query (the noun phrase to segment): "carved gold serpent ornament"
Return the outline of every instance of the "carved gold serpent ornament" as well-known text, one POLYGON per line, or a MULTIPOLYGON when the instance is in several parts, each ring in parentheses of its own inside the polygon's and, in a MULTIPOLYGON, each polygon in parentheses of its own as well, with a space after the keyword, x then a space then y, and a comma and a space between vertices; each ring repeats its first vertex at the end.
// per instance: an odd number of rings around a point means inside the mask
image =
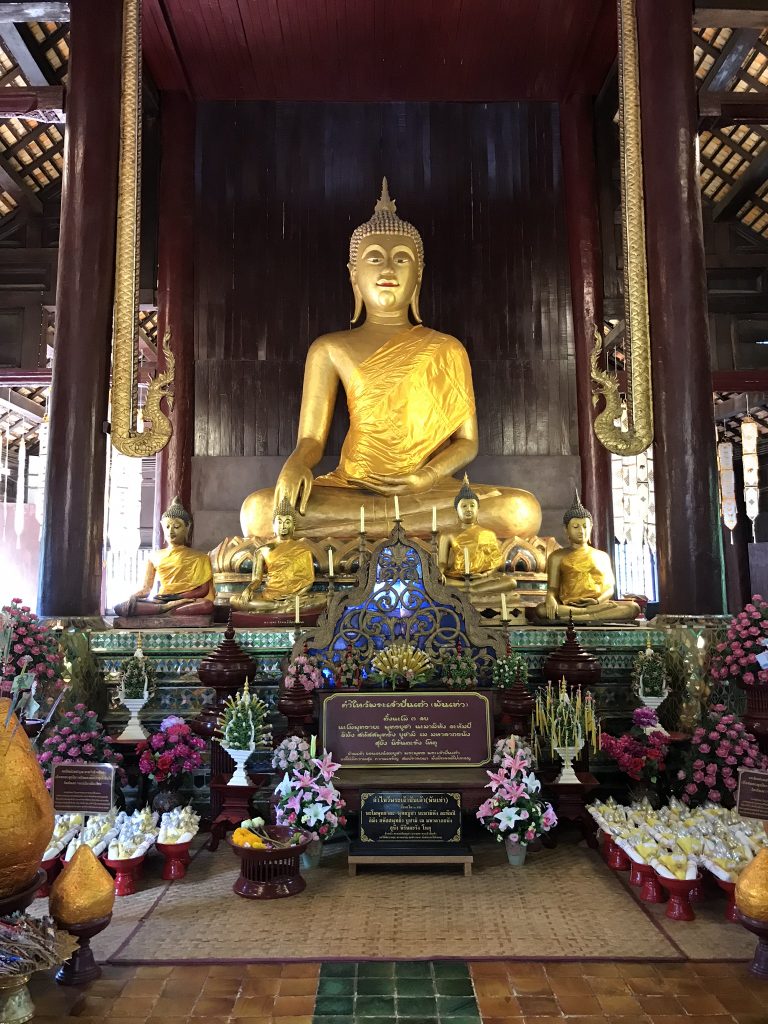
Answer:
POLYGON ((159 407, 164 397, 171 411, 173 398, 169 391, 174 379, 174 361, 170 346, 170 330, 161 341, 167 369, 151 379, 143 412, 146 427, 142 433, 137 431, 139 361, 137 340, 140 244, 141 120, 141 71, 140 54, 141 0, 125 0, 123 10, 120 151, 119 157, 111 400, 111 440, 114 447, 126 456, 149 457, 163 449, 172 435, 171 422, 159 407))
POLYGON ((612 453, 623 456, 637 455, 645 451, 653 442, 653 417, 643 183, 642 150, 635 0, 617 0, 618 26, 619 120, 626 364, 627 368, 627 406, 629 430, 624 432, 616 423, 622 412, 617 377, 598 366, 604 339, 596 326, 590 373, 596 386, 592 404, 597 404, 602 394, 606 405, 594 418, 594 431, 599 441, 612 453))

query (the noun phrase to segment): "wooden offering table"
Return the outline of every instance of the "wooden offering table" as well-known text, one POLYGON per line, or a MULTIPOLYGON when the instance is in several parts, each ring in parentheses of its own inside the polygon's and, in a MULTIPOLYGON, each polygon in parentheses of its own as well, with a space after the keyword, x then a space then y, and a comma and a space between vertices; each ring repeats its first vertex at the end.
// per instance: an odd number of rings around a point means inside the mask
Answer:
MULTIPOLYGON (((560 821, 572 821, 580 827, 582 835, 590 848, 598 848, 594 821, 587 811, 587 803, 591 793, 599 786, 598 780, 589 772, 576 772, 580 784, 554 782, 561 770, 557 768, 542 769, 538 773, 545 794, 550 800, 560 821)), ((556 833, 546 833, 543 838, 544 845, 554 846, 557 842, 556 833)))

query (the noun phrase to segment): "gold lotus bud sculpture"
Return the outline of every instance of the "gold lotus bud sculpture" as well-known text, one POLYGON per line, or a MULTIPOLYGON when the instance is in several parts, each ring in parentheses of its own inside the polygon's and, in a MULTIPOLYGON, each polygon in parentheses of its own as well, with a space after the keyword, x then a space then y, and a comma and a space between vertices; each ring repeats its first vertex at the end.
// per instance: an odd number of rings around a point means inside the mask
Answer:
POLYGON ((95 855, 90 847, 84 844, 77 849, 69 863, 52 885, 49 897, 50 912, 55 921, 64 928, 78 926, 112 914, 115 898, 114 880, 95 855))
POLYGON ((0 701, 0 899, 21 891, 33 883, 43 855, 53 832, 54 822, 53 805, 34 751, 26 734, 14 714, 9 717, 10 701, 3 697, 0 701))
POLYGON ((755 920, 768 923, 768 849, 762 849, 741 873, 736 884, 735 901, 738 908, 745 916, 755 920))

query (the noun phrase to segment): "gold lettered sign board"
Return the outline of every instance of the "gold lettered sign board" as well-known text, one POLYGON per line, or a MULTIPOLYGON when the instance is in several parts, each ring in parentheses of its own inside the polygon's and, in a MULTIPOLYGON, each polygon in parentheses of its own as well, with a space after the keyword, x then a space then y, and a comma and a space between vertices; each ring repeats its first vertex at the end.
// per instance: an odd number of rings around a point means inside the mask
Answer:
POLYGON ((437 844, 453 844, 461 842, 462 817, 461 812, 461 796, 460 792, 402 791, 374 791, 360 793, 360 839, 362 843, 395 844, 401 845, 422 843, 437 844))
POLYGON ((328 695, 322 703, 321 722, 322 745, 333 752, 334 759, 345 767, 413 768, 424 767, 483 767, 490 761, 492 749, 492 714, 488 696, 474 691, 423 691, 395 692, 345 692, 328 695))
POLYGON ((58 813, 106 814, 112 809, 114 802, 115 766, 107 763, 95 763, 93 764, 61 764, 53 766, 52 775, 52 791, 54 810, 58 813))
POLYGON ((737 798, 737 812, 745 817, 768 821, 768 772, 750 769, 740 769, 739 774, 739 782, 737 798))

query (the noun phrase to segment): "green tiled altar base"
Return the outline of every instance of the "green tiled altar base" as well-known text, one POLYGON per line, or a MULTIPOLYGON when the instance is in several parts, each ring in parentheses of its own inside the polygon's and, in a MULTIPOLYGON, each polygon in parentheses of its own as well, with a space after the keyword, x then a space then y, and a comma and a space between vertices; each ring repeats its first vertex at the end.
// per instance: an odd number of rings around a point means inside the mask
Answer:
POLYGON ((321 968, 312 1024, 377 1024, 381 1022, 401 1021, 405 1024, 480 1024, 480 1015, 467 965, 463 962, 356 962, 324 963, 321 968))

